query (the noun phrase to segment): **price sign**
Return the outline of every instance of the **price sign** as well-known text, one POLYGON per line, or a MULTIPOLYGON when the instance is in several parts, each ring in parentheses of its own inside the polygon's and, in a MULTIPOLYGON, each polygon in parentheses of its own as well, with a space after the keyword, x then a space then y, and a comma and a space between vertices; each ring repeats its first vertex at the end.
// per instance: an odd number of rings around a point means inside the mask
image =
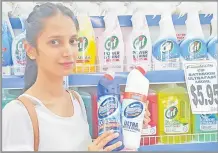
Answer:
POLYGON ((215 61, 193 61, 191 62, 185 62, 184 65, 184 69, 186 81, 187 88, 191 105, 192 113, 195 114, 214 114, 218 113, 218 95, 217 66, 217 62, 215 61))

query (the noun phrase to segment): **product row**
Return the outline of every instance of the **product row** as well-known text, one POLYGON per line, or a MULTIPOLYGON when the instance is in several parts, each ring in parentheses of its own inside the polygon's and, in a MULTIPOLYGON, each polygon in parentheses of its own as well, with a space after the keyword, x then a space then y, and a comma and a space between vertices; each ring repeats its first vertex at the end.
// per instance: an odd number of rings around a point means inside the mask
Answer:
MULTIPOLYGON (((148 101, 149 102, 148 107, 151 114, 151 121, 147 128, 143 128, 142 133, 141 145, 151 145, 163 143, 166 144, 171 144, 188 143, 192 141, 201 142, 218 142, 218 131, 217 127, 218 123, 218 114, 198 115, 192 115, 190 108, 190 104, 187 92, 187 90, 183 87, 175 85, 176 86, 160 87, 162 86, 155 87, 154 86, 155 90, 151 89, 149 90, 148 101)), ((77 90, 81 96, 84 102, 86 108, 91 137, 94 139, 98 137, 98 115, 97 94, 93 86, 85 88, 75 89, 73 90, 77 90)), ((21 94, 22 90, 20 89, 3 89, 2 98, 2 109, 9 102, 17 97, 21 94)))
MULTIPOLYGON (((210 9, 213 14, 211 22, 211 30, 210 37, 206 38, 202 29, 202 26, 199 19, 199 9, 195 8, 191 5, 182 5, 178 8, 187 14, 187 18, 185 28, 186 28, 185 37, 180 43, 178 40, 171 16, 176 7, 173 9, 163 9, 161 12, 161 19, 159 23, 159 35, 157 39, 153 40, 151 39, 152 32, 149 27, 143 11, 139 9, 133 14, 131 19, 132 23, 132 29, 127 36, 119 25, 118 17, 114 11, 108 11, 104 18, 105 26, 104 31, 101 31, 101 34, 96 34, 96 29, 93 28, 89 15, 77 16, 77 18, 80 28, 78 40, 78 56, 76 62, 76 66, 71 73, 105 72, 109 70, 116 72, 131 71, 136 66, 142 66, 146 71, 155 70, 174 70, 183 69, 181 64, 183 61, 204 60, 210 60, 217 59, 217 10, 210 9), (189 7, 193 7, 191 12, 189 7)), ((23 75, 26 62, 26 53, 23 45, 23 41, 25 38, 25 27, 23 26, 22 32, 18 35, 12 38, 9 26, 10 22, 2 21, 2 42, 3 46, 2 50, 3 72, 4 75, 23 75), (13 71, 10 70, 12 66, 13 71)), ((166 8, 171 7, 166 4, 166 8)), ((25 21, 21 20, 22 24, 25 21)))

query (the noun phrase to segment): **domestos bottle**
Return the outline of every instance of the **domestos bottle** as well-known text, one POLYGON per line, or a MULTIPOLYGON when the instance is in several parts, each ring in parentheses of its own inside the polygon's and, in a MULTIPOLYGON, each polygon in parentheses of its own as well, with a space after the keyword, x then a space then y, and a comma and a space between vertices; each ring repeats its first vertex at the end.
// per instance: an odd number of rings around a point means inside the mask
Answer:
POLYGON ((173 144, 184 143, 189 142, 192 138, 193 137, 188 134, 191 134, 191 109, 188 95, 186 89, 182 87, 180 87, 176 85, 170 85, 170 86, 158 92, 158 123, 159 121, 158 128, 158 132, 160 136, 160 143, 169 144, 173 144))
MULTIPOLYGON (((114 73, 108 73, 108 71, 100 81, 99 81, 97 89, 98 103, 98 134, 100 135, 107 131, 112 130, 118 133, 119 133, 119 137, 109 142, 105 147, 113 144, 119 141, 123 142, 123 137, 121 123, 121 116, 120 111, 121 113, 120 93, 120 86, 116 82, 114 79, 114 73)), ((118 148, 113 150, 114 151, 119 151, 123 149, 125 145, 123 145, 118 148)))
POLYGON ((140 146, 141 135, 143 124, 144 116, 146 112, 145 111, 147 97, 148 93, 149 85, 149 80, 143 75, 145 75, 145 71, 141 67, 137 67, 137 69, 133 69, 129 74, 127 78, 127 81, 122 104, 122 119, 123 135, 125 148, 134 150, 139 148, 140 146))

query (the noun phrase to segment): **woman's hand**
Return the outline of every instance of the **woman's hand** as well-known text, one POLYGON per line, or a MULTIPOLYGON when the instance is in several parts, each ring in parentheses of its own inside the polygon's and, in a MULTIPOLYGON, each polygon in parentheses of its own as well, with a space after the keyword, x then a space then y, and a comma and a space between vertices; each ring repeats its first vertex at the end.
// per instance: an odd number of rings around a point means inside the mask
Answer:
POLYGON ((119 135, 119 133, 115 133, 112 131, 108 131, 106 132, 101 135, 96 139, 94 141, 88 148, 88 151, 111 151, 121 146, 122 144, 122 142, 118 142, 112 145, 108 146, 104 148, 105 145, 112 140, 118 137, 119 135))
POLYGON ((148 109, 149 100, 148 102, 147 100, 145 107, 145 114, 143 122, 143 128, 147 128, 148 124, 151 120, 150 119, 150 113, 148 109))

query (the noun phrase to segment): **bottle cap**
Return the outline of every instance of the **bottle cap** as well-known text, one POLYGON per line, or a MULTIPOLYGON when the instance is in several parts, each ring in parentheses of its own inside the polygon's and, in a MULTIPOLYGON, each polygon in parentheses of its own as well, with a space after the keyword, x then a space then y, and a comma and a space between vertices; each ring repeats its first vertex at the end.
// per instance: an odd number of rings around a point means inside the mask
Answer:
POLYGON ((137 66, 136 69, 139 70, 144 76, 146 73, 145 71, 142 67, 138 66, 137 66))
POLYGON ((111 71, 109 71, 105 73, 104 76, 106 78, 109 80, 113 80, 115 75, 115 73, 111 71))

